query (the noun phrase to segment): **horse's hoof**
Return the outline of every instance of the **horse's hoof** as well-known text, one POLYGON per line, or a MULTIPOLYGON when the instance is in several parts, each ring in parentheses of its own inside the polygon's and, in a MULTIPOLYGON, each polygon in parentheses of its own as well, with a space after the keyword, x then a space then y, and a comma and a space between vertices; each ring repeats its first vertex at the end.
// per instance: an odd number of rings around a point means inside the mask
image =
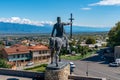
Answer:
POLYGON ((56 64, 56 67, 58 67, 58 64, 56 64))

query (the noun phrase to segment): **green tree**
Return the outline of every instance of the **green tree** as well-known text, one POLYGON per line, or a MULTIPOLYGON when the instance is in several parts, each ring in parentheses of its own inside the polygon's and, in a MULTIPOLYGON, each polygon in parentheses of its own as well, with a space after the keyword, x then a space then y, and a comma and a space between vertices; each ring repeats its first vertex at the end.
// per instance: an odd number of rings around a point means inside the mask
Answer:
POLYGON ((2 50, 0 50, 0 57, 2 60, 3 57, 2 50))
POLYGON ((120 22, 117 22, 119 23, 115 23, 117 24, 109 31, 108 36, 109 37, 108 42, 108 46, 115 48, 113 47, 116 46, 120 45, 120 22))
POLYGON ((96 42, 94 38, 92 37, 88 37, 87 41, 86 39, 86 44, 95 44, 96 42))
POLYGON ((7 61, 3 59, 0 59, 0 68, 8 68, 12 67, 8 64, 7 65, 7 61))
POLYGON ((71 47, 71 51, 76 51, 74 52, 78 53, 78 51, 76 47, 77 46, 71 46, 70 49, 71 47))
POLYGON ((81 54, 83 57, 86 53, 87 55, 87 53, 89 49, 87 46, 82 46, 81 49, 81 54))
POLYGON ((95 45, 95 49, 98 49, 98 47, 99 46, 95 45))
POLYGON ((77 45, 77 50, 79 54, 80 52, 83 57, 89 50, 89 47, 87 46, 83 46, 77 45))
POLYGON ((3 41, 0 41, 0 50, 3 49, 5 45, 3 41))
POLYGON ((13 43, 8 42, 7 46, 11 46, 12 44, 13 43))
POLYGON ((72 41, 68 44, 71 46, 75 46, 76 44, 76 42, 74 38, 73 40, 70 40, 72 41))
POLYGON ((77 46, 78 53, 81 53, 82 46, 78 45, 77 46))

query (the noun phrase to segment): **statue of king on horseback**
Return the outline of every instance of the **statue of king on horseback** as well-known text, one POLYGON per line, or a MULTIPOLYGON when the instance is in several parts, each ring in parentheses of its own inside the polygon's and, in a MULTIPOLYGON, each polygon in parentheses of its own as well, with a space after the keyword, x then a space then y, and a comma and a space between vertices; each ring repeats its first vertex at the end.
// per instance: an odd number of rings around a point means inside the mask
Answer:
POLYGON ((69 25, 73 23, 63 23, 61 22, 61 18, 59 17, 57 17, 57 22, 58 23, 54 24, 51 36, 50 41, 51 56, 51 65, 53 63, 54 51, 55 53, 55 60, 56 68, 58 65, 58 61, 59 63, 61 61, 60 56, 62 47, 63 48, 64 48, 68 51, 70 52, 70 49, 68 39, 65 33, 64 27, 65 25, 69 25), (55 31, 56 33, 54 37, 54 35, 55 31))

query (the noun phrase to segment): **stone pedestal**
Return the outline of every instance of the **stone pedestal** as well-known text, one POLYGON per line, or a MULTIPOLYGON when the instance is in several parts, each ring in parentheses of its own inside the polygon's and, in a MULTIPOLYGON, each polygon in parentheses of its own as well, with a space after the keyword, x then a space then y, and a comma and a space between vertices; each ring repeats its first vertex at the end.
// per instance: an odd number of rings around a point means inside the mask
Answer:
POLYGON ((67 63, 59 62, 59 66, 57 68, 54 62, 54 64, 49 64, 46 69, 45 76, 45 80, 68 80, 68 75, 70 75, 70 65, 67 63))

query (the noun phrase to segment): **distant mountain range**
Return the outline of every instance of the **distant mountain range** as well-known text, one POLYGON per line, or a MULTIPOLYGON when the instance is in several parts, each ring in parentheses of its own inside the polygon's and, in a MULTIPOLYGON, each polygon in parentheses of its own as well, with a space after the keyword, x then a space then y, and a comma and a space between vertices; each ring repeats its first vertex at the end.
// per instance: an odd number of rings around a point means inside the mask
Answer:
MULTIPOLYGON (((53 26, 46 24, 43 26, 38 26, 25 24, 11 23, 0 22, 0 33, 51 33, 53 26)), ((111 29, 107 27, 103 28, 88 27, 80 26, 73 26, 73 33, 77 33, 81 32, 79 33, 84 32, 105 32, 110 30, 111 29)), ((66 32, 70 32, 70 26, 66 26, 65 29, 66 32)))

